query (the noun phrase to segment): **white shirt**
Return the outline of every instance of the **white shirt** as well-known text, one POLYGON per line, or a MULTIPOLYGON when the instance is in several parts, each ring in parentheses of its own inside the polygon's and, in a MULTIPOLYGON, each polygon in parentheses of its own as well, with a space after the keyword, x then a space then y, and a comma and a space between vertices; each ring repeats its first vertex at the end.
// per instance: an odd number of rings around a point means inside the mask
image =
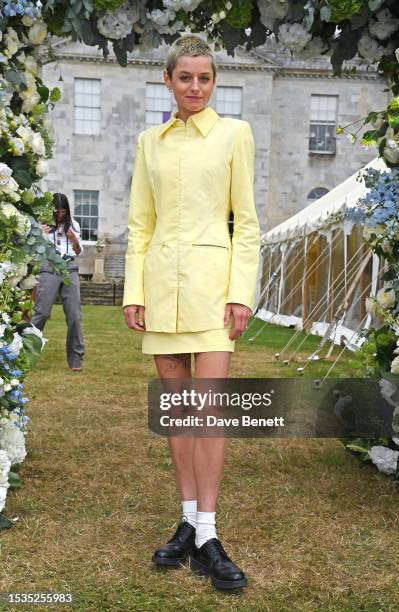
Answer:
MULTIPOLYGON (((54 244, 57 251, 61 256, 65 254, 65 255, 69 256, 78 257, 77 256, 73 248, 73 243, 66 235, 64 229, 64 223, 61 223, 55 232, 53 227, 49 232, 47 238, 54 244)), ((81 240, 80 231, 80 225, 76 220, 72 218, 71 221, 72 221, 70 229, 72 230, 78 239, 81 250, 79 256, 83 254, 83 248, 81 240)))

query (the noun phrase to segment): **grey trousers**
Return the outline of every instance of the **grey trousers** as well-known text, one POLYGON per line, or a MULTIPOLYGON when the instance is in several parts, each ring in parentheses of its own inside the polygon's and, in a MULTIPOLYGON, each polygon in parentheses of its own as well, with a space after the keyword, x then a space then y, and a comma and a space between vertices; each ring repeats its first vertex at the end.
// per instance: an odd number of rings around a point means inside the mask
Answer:
POLYGON ((67 327, 66 350, 67 360, 69 367, 79 367, 82 365, 84 353, 84 344, 82 327, 81 323, 82 317, 80 299, 80 285, 78 271, 78 265, 73 261, 67 262, 67 267, 71 277, 72 285, 65 285, 61 274, 54 273, 50 264, 45 260, 41 265, 38 277, 38 281, 35 305, 32 319, 32 323, 41 330, 44 328, 46 321, 50 318, 52 307, 59 291, 61 296, 67 327))

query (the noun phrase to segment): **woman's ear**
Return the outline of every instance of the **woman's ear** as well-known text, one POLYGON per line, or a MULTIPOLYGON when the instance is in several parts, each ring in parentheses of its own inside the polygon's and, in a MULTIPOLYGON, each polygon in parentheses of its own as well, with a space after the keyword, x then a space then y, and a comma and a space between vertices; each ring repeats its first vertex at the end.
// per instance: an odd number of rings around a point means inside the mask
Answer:
POLYGON ((170 88, 171 86, 170 78, 169 77, 168 73, 166 69, 164 69, 163 74, 164 81, 167 87, 170 88))

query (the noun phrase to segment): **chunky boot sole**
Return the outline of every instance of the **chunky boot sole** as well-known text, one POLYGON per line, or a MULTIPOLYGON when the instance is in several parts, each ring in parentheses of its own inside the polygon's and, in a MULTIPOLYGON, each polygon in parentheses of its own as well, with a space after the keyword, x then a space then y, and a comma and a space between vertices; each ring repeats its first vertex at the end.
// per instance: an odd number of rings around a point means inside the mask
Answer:
POLYGON ((208 567, 195 559, 190 555, 190 568, 195 571, 204 576, 210 576, 214 587, 220 590, 230 590, 243 587, 247 585, 247 580, 245 577, 239 580, 224 581, 216 578, 211 575, 208 567))
POLYGON ((180 557, 176 558, 159 557, 154 554, 152 557, 152 561, 158 565, 158 566, 170 568, 179 568, 187 559, 189 553, 187 552, 185 556, 180 557))

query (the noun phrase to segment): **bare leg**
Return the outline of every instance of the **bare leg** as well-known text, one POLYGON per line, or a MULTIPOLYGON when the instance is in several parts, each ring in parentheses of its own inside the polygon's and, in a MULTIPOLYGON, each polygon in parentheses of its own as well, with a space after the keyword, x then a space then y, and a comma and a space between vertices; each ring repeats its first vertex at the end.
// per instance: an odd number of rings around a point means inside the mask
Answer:
MULTIPOLYGON (((174 464, 177 486, 180 493, 181 501, 197 499, 196 486, 192 460, 195 438, 191 437, 177 436, 169 436, 168 441, 171 456, 174 464)), ((191 378, 191 354, 187 353, 167 355, 154 355, 156 368, 161 379, 178 379, 191 378)))
MULTIPOLYGON (((216 504, 223 470, 224 458, 225 441, 224 437, 196 437, 194 441, 193 464, 197 490, 197 510, 201 512, 214 512, 216 509, 216 504)), ((231 353, 224 351, 214 351, 216 352, 198 353, 195 354, 195 378, 227 378, 230 364, 231 353)))

